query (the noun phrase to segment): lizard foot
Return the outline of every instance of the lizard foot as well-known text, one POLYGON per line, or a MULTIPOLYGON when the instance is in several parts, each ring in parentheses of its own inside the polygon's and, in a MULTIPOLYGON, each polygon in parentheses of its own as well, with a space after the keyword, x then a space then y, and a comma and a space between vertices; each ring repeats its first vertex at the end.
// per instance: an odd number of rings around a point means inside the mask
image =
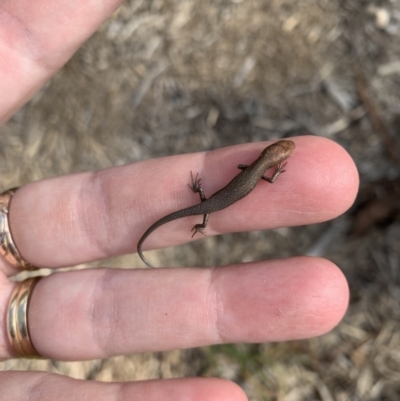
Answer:
POLYGON ((203 225, 201 224, 196 224, 192 229, 191 231, 195 231, 194 232, 191 238, 192 238, 198 233, 196 232, 200 232, 202 235, 206 235, 204 229, 203 225))

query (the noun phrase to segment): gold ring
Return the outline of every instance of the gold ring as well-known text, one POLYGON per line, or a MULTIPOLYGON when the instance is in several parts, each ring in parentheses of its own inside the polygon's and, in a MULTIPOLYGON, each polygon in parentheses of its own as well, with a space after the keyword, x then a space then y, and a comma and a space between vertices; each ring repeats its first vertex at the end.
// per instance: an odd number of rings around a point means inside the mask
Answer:
POLYGON ((24 260, 14 242, 10 228, 9 221, 9 210, 11 201, 15 193, 18 188, 14 188, 6 191, 0 194, 0 252, 10 264, 23 270, 34 270, 39 268, 24 260))
POLYGON ((34 287, 41 278, 42 277, 36 277, 27 279, 17 284, 11 296, 8 307, 7 318, 7 331, 9 342, 16 353, 19 357, 28 358, 43 358, 36 350, 32 343, 29 331, 28 320, 28 311, 29 303, 34 287))

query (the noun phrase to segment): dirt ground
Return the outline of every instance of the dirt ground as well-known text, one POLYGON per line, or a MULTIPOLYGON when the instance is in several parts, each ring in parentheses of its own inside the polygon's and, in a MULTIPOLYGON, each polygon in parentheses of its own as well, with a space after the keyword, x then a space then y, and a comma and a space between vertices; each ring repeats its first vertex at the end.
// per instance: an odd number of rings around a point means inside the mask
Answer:
MULTIPOLYGON (((0 130, 0 152, 1 187, 6 188, 55 175, 98 169, 160 156, 202 151, 235 144, 311 133, 331 138, 345 147, 357 163, 361 180, 360 196, 352 210, 334 221, 311 226, 209 238, 188 245, 156 251, 152 256, 161 265, 217 265, 235 262, 308 254, 326 257, 340 266, 348 279, 351 292, 351 305, 343 322, 329 334, 316 339, 277 344, 219 346, 192 350, 128 356, 81 363, 7 361, 0 364, 0 369, 45 369, 81 378, 119 381, 182 376, 218 376, 234 380, 244 388, 250 400, 339 400, 398 400, 400 395, 400 152, 398 128, 400 117, 400 1, 324 0, 202 0, 133 0, 126 2, 34 99, 0 130)), ((135 255, 106 261, 106 265, 115 267, 140 266, 135 255)))

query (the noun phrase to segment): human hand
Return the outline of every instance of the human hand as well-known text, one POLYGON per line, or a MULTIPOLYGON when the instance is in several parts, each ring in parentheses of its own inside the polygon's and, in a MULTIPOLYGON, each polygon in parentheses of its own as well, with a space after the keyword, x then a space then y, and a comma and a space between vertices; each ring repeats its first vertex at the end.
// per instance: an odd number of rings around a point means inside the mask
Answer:
MULTIPOLYGON (((74 360, 105 358, 115 355, 193 347, 219 343, 280 341, 311 337, 325 333, 338 323, 346 310, 348 299, 347 284, 340 270, 326 259, 300 257, 280 260, 206 269, 185 268, 124 270, 108 269, 94 269, 55 274, 40 281, 34 291, 30 305, 29 324, 33 343, 40 354, 53 359, 74 360)), ((213 177, 204 189, 210 194, 228 180, 237 163, 228 171, 226 160, 252 159, 266 144, 247 144, 205 153, 183 155, 137 163, 99 171, 55 178, 26 185, 17 192, 11 204, 11 230, 21 253, 32 264, 51 268, 82 263, 134 251, 139 236, 155 219, 186 203, 187 173, 193 165, 200 166, 202 177, 213 177), (157 186, 150 185, 156 172, 165 170, 169 172, 157 186)), ((331 141, 316 137, 296 137, 296 150, 291 157, 287 172, 274 186, 258 185, 251 195, 225 210, 212 215, 208 227, 208 234, 314 223, 332 218, 343 212, 353 201, 357 187, 357 173, 351 160, 343 149, 331 141)), ((174 380, 174 399, 180 399, 190 388, 194 399, 205 396, 201 389, 207 388, 209 396, 241 400, 243 395, 228 382, 190 379, 174 380)), ((183 218, 162 227, 149 238, 146 245, 151 248, 174 245, 189 240, 192 223, 183 218)), ((13 377, 17 389, 24 385, 27 395, 39 379, 45 388, 61 388, 60 400, 78 389, 67 378, 43 379, 33 372, 31 381, 17 372, 0 375, 0 382, 13 377)), ((171 382, 124 384, 127 400, 129 392, 152 394, 147 399, 165 397, 171 390, 171 382)), ((14 284, 7 279, 16 271, 2 263, 0 304, 3 314, 14 284)), ((104 385, 91 382, 79 385, 82 390, 99 399, 104 385)), ((0 348, 2 358, 12 357, 3 326, 0 348)), ((118 385, 112 384, 109 391, 120 391, 118 385)))
MULTIPOLYGON (((330 262, 316 258, 293 258, 210 269, 149 269, 131 270, 101 269, 55 274, 40 281, 33 294, 29 312, 29 324, 33 344, 42 355, 53 359, 76 360, 107 357, 114 355, 192 347, 216 343, 281 341, 323 334, 338 323, 346 309, 348 300, 347 284, 339 269, 330 262)), ((204 179, 206 193, 211 193, 225 185, 236 171, 236 163, 254 159, 266 144, 248 144, 216 151, 148 161, 101 171, 57 178, 30 184, 20 189, 13 199, 10 219, 14 239, 25 259, 36 265, 54 268, 81 263, 134 251, 139 235, 159 217, 186 204, 191 194, 187 190, 188 173, 195 165, 204 179), (159 170, 169 174, 155 186, 150 185, 159 170), (224 161, 234 160, 230 172, 224 161)), ((206 234, 251 230, 312 223, 336 217, 350 206, 357 191, 358 177, 354 164, 344 150, 334 143, 322 138, 302 137, 296 139, 296 148, 285 173, 274 186, 258 185, 251 195, 228 209, 212 215, 206 234)), ((73 52, 118 3, 110 2, 99 11, 99 1, 86 4, 42 0, 34 3, 26 2, 5 2, 3 9, 19 8, 21 14, 30 13, 28 32, 38 32, 39 65, 31 70, 30 58, 20 32, 13 32, 15 21, 0 23, 1 28, 18 39, 16 54, 7 54, 2 47, 2 59, 22 68, 10 69, 13 79, 0 78, 0 87, 12 95, 0 103, 0 109, 4 119, 20 106, 73 52), (56 24, 43 30, 43 18, 29 8, 41 6, 42 12, 61 11, 56 24), (44 45, 48 30, 54 43, 44 45), (51 53, 62 44, 63 52, 51 53)), ((24 400, 34 395, 39 383, 42 399, 49 395, 59 400, 81 397, 102 400, 108 397, 159 399, 216 399, 245 400, 243 392, 233 383, 207 378, 116 384, 79 381, 37 372, 1 372, 0 387, 3 399, 24 400)), ((195 217, 189 222, 185 219, 171 223, 153 234, 146 243, 148 248, 174 245, 188 240, 195 217)), ((0 269, 0 313, 5 316, 8 300, 15 284, 8 278, 17 271, 1 260, 0 269)), ((6 335, 5 318, 2 319, 0 341, 0 358, 10 358, 12 354, 6 335)))

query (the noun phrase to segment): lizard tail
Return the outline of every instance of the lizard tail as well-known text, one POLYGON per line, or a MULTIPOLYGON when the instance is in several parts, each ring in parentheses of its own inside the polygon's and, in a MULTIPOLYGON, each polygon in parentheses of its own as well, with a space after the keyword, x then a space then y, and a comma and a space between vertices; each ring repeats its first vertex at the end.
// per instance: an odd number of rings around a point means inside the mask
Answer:
POLYGON ((143 254, 142 247, 142 245, 144 241, 147 237, 148 236, 143 236, 138 243, 137 247, 137 251, 140 257, 144 263, 148 266, 152 268, 155 268, 150 263, 145 257, 143 254))
POLYGON ((150 267, 154 267, 147 261, 143 254, 142 250, 142 246, 144 242, 154 230, 163 225, 178 218, 186 217, 187 216, 194 215, 203 214, 202 210, 198 211, 198 209, 201 204, 198 204, 169 214, 160 219, 147 229, 140 239, 137 245, 137 251, 140 257, 146 265, 150 267))

